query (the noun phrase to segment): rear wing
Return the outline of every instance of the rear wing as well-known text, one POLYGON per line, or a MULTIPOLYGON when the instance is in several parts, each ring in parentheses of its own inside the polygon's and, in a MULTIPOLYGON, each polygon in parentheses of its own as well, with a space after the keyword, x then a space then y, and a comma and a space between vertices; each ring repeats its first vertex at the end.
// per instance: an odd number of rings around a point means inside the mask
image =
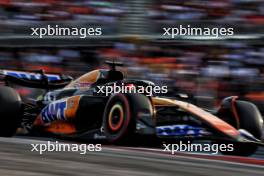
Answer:
POLYGON ((0 70, 0 79, 4 84, 8 86, 9 83, 14 83, 23 86, 32 88, 49 89, 56 89, 61 88, 65 86, 70 83, 73 79, 71 76, 64 75, 58 74, 46 74, 43 70, 29 71, 24 71, 4 70, 0 70))

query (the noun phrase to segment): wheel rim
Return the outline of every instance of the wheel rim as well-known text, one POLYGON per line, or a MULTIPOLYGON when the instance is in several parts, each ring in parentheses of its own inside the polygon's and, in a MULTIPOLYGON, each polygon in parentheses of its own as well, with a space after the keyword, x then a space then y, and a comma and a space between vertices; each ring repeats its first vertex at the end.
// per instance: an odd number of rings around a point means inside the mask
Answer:
POLYGON ((121 127, 123 123, 124 119, 124 112, 123 107, 119 104, 115 104, 111 109, 108 116, 108 122, 109 126, 112 131, 118 131, 121 127))

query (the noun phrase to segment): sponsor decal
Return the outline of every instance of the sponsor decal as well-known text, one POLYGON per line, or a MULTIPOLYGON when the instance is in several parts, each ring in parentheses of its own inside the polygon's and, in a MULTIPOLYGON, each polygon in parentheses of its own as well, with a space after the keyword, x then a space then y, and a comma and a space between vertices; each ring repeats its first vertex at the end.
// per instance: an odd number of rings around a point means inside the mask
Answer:
POLYGON ((106 139, 106 136, 101 134, 95 133, 94 135, 94 139, 106 139))
POLYGON ((69 98, 56 101, 51 103, 45 107, 42 111, 40 116, 42 120, 43 123, 47 123, 58 120, 67 120, 73 118, 75 118, 75 115, 79 106, 79 103, 81 96, 75 96, 69 98))
MULTIPOLYGON (((6 75, 14 77, 23 79, 36 80, 40 80, 42 79, 42 75, 41 74, 33 73, 26 72, 14 71, 5 70, 4 69, 3 74, 6 75)), ((51 81, 57 81, 61 79, 59 75, 49 74, 45 74, 46 77, 47 75, 48 80, 51 81)))
POLYGON ((60 101, 54 102, 50 104, 43 109, 41 113, 41 118, 44 123, 48 123, 52 121, 59 120, 66 120, 65 115, 65 110, 67 106, 67 101, 65 100, 60 101))
POLYGON ((43 98, 45 102, 51 102, 56 100, 56 93, 54 92, 49 92, 43 97, 45 98, 43 98))
POLYGON ((162 126, 156 127, 156 131, 157 135, 162 136, 200 136, 208 135, 212 134, 204 129, 205 128, 191 126, 189 125, 170 125, 168 126, 162 126))
POLYGON ((90 87, 92 83, 90 82, 81 82, 77 81, 74 85, 75 88, 90 88, 90 87))

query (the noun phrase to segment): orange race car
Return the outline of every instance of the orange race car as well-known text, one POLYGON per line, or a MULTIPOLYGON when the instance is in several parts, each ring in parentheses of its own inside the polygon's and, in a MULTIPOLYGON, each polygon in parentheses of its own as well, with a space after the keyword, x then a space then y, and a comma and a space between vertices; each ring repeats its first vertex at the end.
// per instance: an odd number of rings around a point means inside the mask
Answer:
POLYGON ((157 139, 157 141, 174 141, 186 139, 209 139, 216 143, 232 143, 235 150, 223 152, 227 154, 246 155, 250 155, 254 153, 259 145, 264 145, 260 142, 263 128, 263 119, 257 107, 253 104, 249 102, 241 100, 236 97, 229 97, 223 100, 221 105, 218 110, 214 112, 200 108, 190 102, 187 98, 181 97, 173 98, 158 96, 157 91, 160 93, 166 93, 166 86, 162 87, 158 87, 152 82, 144 80, 136 80, 124 79, 124 74, 116 69, 116 66, 121 66, 121 63, 107 62, 112 69, 106 70, 95 70, 87 73, 75 80, 68 76, 56 74, 47 74, 42 71, 28 72, 23 71, 1 70, 0 73, 2 81, 5 85, 0 87, 0 111, 1 117, 0 132, 0 136, 12 136, 19 132, 26 131, 28 135, 49 135, 70 137, 77 138, 84 138, 88 140, 103 140, 112 143, 135 142, 140 138, 148 137, 147 140, 157 139), (30 99, 22 101, 16 90, 10 87, 10 83, 14 83, 22 86, 46 90, 37 99, 33 100, 30 99))

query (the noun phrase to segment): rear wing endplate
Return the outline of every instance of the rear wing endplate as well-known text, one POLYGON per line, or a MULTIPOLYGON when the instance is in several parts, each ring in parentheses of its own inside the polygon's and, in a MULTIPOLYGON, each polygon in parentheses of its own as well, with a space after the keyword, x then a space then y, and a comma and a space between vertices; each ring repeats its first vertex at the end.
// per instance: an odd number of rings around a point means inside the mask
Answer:
POLYGON ((11 82, 22 86, 34 88, 48 89, 52 89, 61 88, 65 86, 73 80, 74 79, 70 76, 58 74, 46 74, 43 70, 29 71, 31 72, 25 71, 24 71, 4 70, 0 70, 0 80, 4 82, 7 85, 11 82))

